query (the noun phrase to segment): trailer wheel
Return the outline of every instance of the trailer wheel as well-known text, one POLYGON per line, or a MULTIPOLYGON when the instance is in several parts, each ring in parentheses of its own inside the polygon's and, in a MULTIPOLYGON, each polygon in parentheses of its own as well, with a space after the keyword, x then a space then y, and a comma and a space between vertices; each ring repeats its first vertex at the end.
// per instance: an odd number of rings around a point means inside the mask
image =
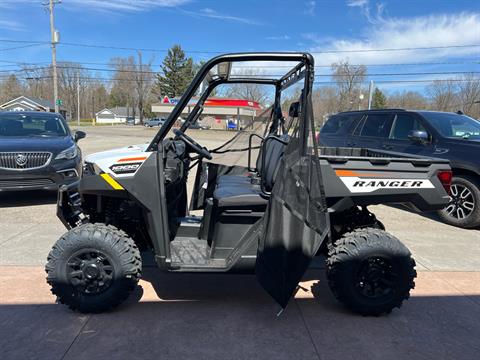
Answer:
POLYGON ((141 275, 141 259, 139 251, 134 242, 126 233, 112 226, 99 223, 95 224, 85 224, 71 230, 62 236, 55 244, 49 254, 46 267, 47 281, 51 288, 52 293, 57 296, 57 300, 75 310, 87 313, 97 313, 109 310, 121 304, 135 288, 141 275))
POLYGON ((327 260, 327 276, 329 286, 335 297, 349 309, 362 315, 372 315, 376 316, 390 312, 396 307, 400 307, 403 301, 409 298, 410 290, 414 288, 414 278, 416 277, 415 264, 410 252, 398 239, 382 230, 371 228, 364 228, 345 234, 341 239, 337 240, 330 250, 327 260))

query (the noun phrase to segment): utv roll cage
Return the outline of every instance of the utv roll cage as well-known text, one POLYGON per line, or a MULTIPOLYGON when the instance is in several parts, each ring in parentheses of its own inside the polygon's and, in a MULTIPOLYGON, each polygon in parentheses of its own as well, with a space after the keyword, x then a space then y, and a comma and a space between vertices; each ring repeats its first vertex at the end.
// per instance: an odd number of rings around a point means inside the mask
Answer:
POLYGON ((184 132, 190 125, 196 121, 197 117, 201 111, 204 103, 215 88, 220 85, 225 84, 257 84, 270 85, 275 87, 275 105, 280 102, 281 92, 285 90, 300 80, 305 79, 304 90, 304 95, 302 98, 301 108, 305 108, 308 97, 312 89, 314 72, 314 59, 312 55, 308 53, 286 53, 265 52, 261 53, 236 53, 221 55, 210 60, 202 66, 185 92, 178 103, 170 114, 165 123, 159 130, 147 149, 147 151, 154 151, 158 150, 158 145, 166 136, 177 120, 181 115, 191 98, 200 90, 201 94, 196 104, 179 130, 184 132), (232 63, 247 62, 251 61, 298 62, 290 70, 281 77, 277 79, 266 77, 243 76, 231 74, 232 67, 232 63), (214 75, 211 71, 216 65, 218 69, 218 73, 214 75), (201 90, 202 84, 205 79, 207 80, 206 88, 201 90))

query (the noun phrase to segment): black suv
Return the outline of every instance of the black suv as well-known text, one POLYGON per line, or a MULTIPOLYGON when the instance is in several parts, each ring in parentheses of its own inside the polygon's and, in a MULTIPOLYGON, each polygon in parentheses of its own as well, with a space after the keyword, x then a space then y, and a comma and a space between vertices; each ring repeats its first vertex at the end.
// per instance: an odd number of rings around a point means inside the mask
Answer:
POLYGON ((82 169, 81 152, 77 144, 78 140, 85 137, 85 132, 77 131, 72 135, 64 118, 56 113, 30 112, 0 112, 0 191, 44 189, 49 190, 56 190, 58 186, 78 180, 82 169))
POLYGON ((451 192, 452 201, 447 207, 439 212, 443 220, 450 224, 465 228, 474 228, 480 226, 480 122, 460 113, 454 113, 430 111, 420 111, 396 109, 344 112, 331 116, 320 131, 319 141, 322 145, 329 146, 371 148, 441 158, 450 160, 453 173, 451 192))

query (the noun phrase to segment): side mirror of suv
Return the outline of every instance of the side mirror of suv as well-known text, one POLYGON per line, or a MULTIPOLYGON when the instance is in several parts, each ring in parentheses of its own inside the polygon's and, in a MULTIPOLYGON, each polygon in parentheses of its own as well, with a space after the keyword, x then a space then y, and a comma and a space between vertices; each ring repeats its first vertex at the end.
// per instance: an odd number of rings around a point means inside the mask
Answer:
POLYGON ((412 130, 411 132, 410 130, 408 137, 412 142, 424 144, 429 142, 429 136, 427 132, 426 131, 418 130, 412 130))
POLYGON ((82 131, 78 130, 77 130, 74 135, 74 141, 77 142, 82 139, 86 137, 86 133, 82 131))

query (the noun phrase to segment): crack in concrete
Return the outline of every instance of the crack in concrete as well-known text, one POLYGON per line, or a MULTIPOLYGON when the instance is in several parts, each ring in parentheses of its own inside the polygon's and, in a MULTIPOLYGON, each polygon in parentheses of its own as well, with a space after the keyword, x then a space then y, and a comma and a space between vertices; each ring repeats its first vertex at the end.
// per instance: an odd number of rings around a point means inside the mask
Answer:
POLYGON ((0 241, 0 245, 2 245, 21 235, 25 233, 34 228, 38 224, 32 224, 31 226, 18 233, 15 234, 9 237, 3 241, 0 241))
POLYGON ((60 360, 64 360, 68 354, 70 350, 82 333, 84 329, 90 320, 93 316, 92 315, 88 315, 88 317, 84 324, 83 324, 79 330, 79 331, 73 340, 64 353, 60 358, 60 360))

